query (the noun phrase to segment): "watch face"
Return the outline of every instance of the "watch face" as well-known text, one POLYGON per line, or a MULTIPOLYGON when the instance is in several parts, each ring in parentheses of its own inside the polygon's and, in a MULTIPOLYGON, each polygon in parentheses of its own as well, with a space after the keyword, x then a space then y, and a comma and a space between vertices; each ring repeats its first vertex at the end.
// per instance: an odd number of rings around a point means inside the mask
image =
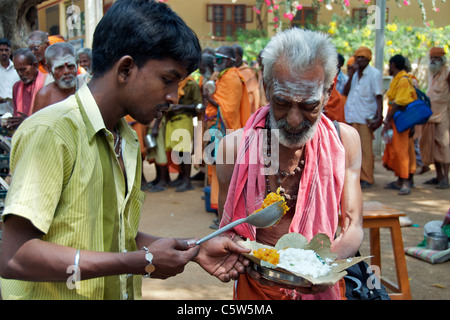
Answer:
POLYGON ((145 267, 145 272, 146 270, 147 274, 150 274, 155 271, 155 267, 152 263, 153 257, 152 253, 151 253, 147 251, 146 256, 145 254, 145 258, 149 263, 150 264, 145 267))
POLYGON ((146 270, 147 274, 150 274, 155 271, 155 266, 151 264, 149 264, 149 265, 145 267, 145 272, 146 270))

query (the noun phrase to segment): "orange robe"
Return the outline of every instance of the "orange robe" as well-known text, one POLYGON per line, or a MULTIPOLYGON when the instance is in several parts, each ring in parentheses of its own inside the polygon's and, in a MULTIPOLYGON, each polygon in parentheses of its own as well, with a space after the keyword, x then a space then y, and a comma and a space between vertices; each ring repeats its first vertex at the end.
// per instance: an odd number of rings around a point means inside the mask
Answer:
MULTIPOLYGON (((221 73, 216 81, 216 90, 212 97, 219 104, 220 116, 224 123, 226 128, 236 130, 243 127, 250 116, 250 105, 245 80, 236 67, 232 67, 221 72, 221 73)), ((217 108, 208 103, 205 112, 207 119, 215 118, 217 114, 217 108)))
MULTIPOLYGON (((336 88, 336 86, 337 85, 334 85, 331 93, 327 103, 324 107, 324 113, 329 119, 333 121, 335 120, 339 122, 345 122, 345 111, 344 113, 345 99, 343 97, 336 88)), ((335 79, 335 84, 336 84, 337 77, 335 79)))
POLYGON ((239 70, 245 80, 246 85, 249 99, 250 107, 250 111, 252 115, 256 110, 260 108, 260 99, 259 84, 256 73, 251 67, 246 64, 242 64, 239 68, 239 70))
MULTIPOLYGON (((245 80, 242 75, 236 67, 223 70, 216 81, 216 89, 213 95, 213 99, 219 104, 220 117, 224 124, 226 129, 231 129, 236 130, 243 127, 251 115, 250 106, 245 80)), ((208 174, 211 185, 210 206, 214 209, 218 209, 218 201, 219 189, 215 164, 208 167, 208 174)), ((217 108, 210 104, 208 104, 205 111, 207 121, 206 130, 214 123, 217 116, 217 108)))
MULTIPOLYGON (((393 171, 397 177, 404 179, 408 179, 410 173, 415 173, 416 169, 416 162, 413 137, 409 137, 410 133, 410 129, 400 133, 396 130, 394 121, 390 120, 393 127, 393 133, 392 142, 386 145, 382 160, 385 167, 393 171)), ((390 104, 394 102, 401 106, 405 106, 417 99, 417 96, 414 88, 411 82, 411 76, 404 71, 400 71, 394 78, 391 83, 389 90, 386 94, 389 102, 389 113, 392 107, 390 104)))
POLYGON ((146 158, 147 150, 145 143, 145 137, 147 134, 148 129, 148 125, 144 125, 140 123, 135 120, 129 115, 128 114, 125 118, 127 122, 136 132, 137 133, 140 144, 141 154, 143 160, 146 158))

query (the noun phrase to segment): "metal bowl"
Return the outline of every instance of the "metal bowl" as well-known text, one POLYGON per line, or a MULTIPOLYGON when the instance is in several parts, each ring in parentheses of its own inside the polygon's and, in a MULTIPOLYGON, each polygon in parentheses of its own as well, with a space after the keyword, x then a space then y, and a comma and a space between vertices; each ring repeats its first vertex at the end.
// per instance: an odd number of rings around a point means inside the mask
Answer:
POLYGON ((268 280, 273 281, 278 283, 302 287, 308 287, 313 286, 311 282, 301 277, 288 273, 269 268, 261 266, 255 263, 254 264, 254 269, 260 273, 262 277, 268 280))
POLYGON ((448 238, 446 234, 437 232, 431 232, 426 234, 426 247, 427 249, 436 250, 446 250, 448 247, 448 238))

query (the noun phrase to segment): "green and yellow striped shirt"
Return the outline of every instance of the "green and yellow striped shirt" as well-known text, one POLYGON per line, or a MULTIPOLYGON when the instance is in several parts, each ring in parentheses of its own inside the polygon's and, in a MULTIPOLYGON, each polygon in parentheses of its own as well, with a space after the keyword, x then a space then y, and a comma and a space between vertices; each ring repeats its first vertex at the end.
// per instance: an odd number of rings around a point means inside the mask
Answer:
MULTIPOLYGON (((88 87, 84 85, 76 94, 61 102, 43 109, 23 122, 13 137, 10 162, 12 174, 12 181, 7 195, 3 219, 12 213, 30 220, 34 226, 44 234, 43 240, 61 245, 83 250, 106 252, 123 252, 137 250, 135 239, 137 234, 141 210, 145 195, 140 189, 141 171, 140 145, 136 134, 122 118, 118 126, 122 141, 122 152, 126 174, 126 183, 114 150, 114 139, 112 133, 106 129, 98 107, 88 87)), ((3 299, 141 299, 141 276, 121 275, 79 281, 79 287, 71 289, 65 282, 35 282, 0 279, 3 299)))

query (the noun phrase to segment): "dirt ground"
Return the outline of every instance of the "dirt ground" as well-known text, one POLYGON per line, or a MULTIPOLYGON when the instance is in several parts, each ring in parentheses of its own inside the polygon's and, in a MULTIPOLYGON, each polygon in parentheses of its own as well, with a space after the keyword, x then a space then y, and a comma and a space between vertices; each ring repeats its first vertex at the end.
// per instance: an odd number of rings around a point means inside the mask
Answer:
MULTIPOLYGON (((195 189, 187 192, 177 193, 174 188, 158 193, 147 193, 142 216, 140 230, 159 236, 182 237, 202 237, 213 231, 209 228, 215 215, 205 210, 205 205, 202 199, 203 191, 203 182, 194 182, 195 189)), ((379 201, 388 206, 405 212, 415 226, 402 227, 402 236, 405 247, 415 246, 423 240, 423 227, 426 222, 433 220, 442 220, 450 206, 450 189, 440 190, 422 183, 435 176, 434 169, 422 175, 415 175, 415 186, 409 196, 399 196, 396 191, 383 189, 385 184, 394 180, 394 175, 383 168, 378 158, 375 164, 375 183, 372 188, 363 190, 363 201, 379 201)), ((189 263, 182 274, 165 280, 153 279, 145 279, 143 285, 143 298, 147 300, 231 300, 233 283, 223 283, 207 274, 196 263, 189 263)), ((431 264, 413 257, 406 255, 407 266, 413 300, 450 300, 450 290, 449 261, 439 264, 431 264)), ((382 275, 392 281, 396 281, 390 233, 388 229, 381 229, 382 275)), ((144 173, 149 181, 154 178, 154 165, 145 164, 144 173)), ((369 254, 368 230, 365 229, 366 236, 360 251, 363 256, 369 254)))

